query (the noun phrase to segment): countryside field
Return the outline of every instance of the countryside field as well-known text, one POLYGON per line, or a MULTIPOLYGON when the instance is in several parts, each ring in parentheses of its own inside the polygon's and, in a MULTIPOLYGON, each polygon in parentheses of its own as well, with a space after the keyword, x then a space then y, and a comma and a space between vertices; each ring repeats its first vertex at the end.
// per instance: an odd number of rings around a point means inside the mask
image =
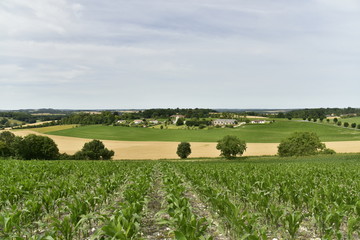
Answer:
POLYGON ((226 135, 235 135, 249 143, 277 143, 297 131, 316 132, 322 141, 353 141, 360 140, 360 131, 348 128, 343 128, 328 124, 323 124, 300 121, 288 121, 277 121, 271 124, 246 125, 238 128, 219 128, 197 130, 171 129, 160 129, 144 128, 96 125, 86 126, 71 128, 55 131, 50 130, 45 132, 45 134, 93 139, 132 141, 173 141, 178 142, 182 141, 197 142, 215 142, 226 135))
POLYGON ((244 158, 238 161, 203 160, 197 162, 175 161, 125 161, 117 162, 95 161, 28 161, 4 160, 0 161, 0 183, 2 187, 0 193, 0 239, 7 239, 210 239, 210 235, 215 239, 312 239, 316 238, 329 239, 359 239, 360 215, 359 201, 360 183, 358 176, 360 169, 360 155, 328 156, 305 157, 294 159, 290 158, 262 157, 244 158))

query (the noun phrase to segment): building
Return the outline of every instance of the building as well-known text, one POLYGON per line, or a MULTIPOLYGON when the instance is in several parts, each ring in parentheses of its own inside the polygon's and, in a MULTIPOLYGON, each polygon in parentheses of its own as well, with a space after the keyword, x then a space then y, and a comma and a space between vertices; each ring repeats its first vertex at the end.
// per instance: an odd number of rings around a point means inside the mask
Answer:
POLYGON ((119 120, 118 119, 117 124, 125 124, 126 122, 126 120, 119 120))
POLYGON ((142 124, 143 122, 143 120, 134 120, 133 123, 136 124, 142 124))
POLYGON ((147 121, 151 124, 156 124, 154 125, 159 124, 159 121, 157 120, 149 120, 147 121))
POLYGON ((261 120, 254 120, 249 123, 256 124, 264 124, 268 122, 269 121, 261 120))
POLYGON ((215 125, 223 126, 228 125, 236 125, 237 123, 238 122, 234 119, 216 119, 212 121, 212 124, 215 125))

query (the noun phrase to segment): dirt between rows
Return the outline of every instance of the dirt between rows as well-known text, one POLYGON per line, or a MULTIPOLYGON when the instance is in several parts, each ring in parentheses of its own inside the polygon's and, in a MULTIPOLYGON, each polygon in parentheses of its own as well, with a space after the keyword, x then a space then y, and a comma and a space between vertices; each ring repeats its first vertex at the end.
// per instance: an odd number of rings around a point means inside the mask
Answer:
MULTIPOLYGON (((106 147, 115 151, 115 155, 112 159, 128 159, 130 160, 145 159, 153 160, 158 159, 169 159, 178 158, 176 153, 178 142, 143 141, 124 141, 102 140, 106 147)), ((30 130, 18 130, 12 132, 19 136, 25 136, 29 134, 35 134, 47 136, 53 139, 56 143, 61 153, 73 154, 82 148, 85 143, 91 141, 90 139, 77 138, 73 137, 57 136, 38 133, 30 130)), ((191 158, 206 157, 218 157, 220 153, 216 148, 217 143, 209 142, 191 142, 191 147, 192 151, 191 158)), ((247 143, 247 149, 243 156, 252 156, 275 155, 277 152, 278 143, 247 143)), ((360 141, 340 141, 336 142, 325 142, 326 146, 334 150, 339 153, 355 153, 360 152, 360 141)))

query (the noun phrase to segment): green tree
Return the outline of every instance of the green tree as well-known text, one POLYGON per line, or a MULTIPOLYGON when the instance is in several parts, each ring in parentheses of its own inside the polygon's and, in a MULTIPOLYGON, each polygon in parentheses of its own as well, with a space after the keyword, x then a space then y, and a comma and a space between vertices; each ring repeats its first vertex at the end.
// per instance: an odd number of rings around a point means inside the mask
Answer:
POLYGON ((231 158, 235 157, 238 155, 242 155, 245 151, 247 147, 246 148, 246 143, 235 136, 228 135, 219 140, 217 145, 216 148, 221 151, 221 154, 219 155, 223 156, 228 159, 231 158))
POLYGON ((352 123, 351 126, 352 128, 356 128, 357 124, 356 123, 352 123))
POLYGON ((338 118, 334 118, 333 121, 335 124, 338 122, 338 118))
POLYGON ((191 147, 190 143, 186 142, 182 142, 178 145, 177 150, 177 152, 176 152, 179 157, 183 159, 187 158, 191 153, 191 147))
POLYGON ((321 143, 320 139, 315 133, 309 132, 294 132, 289 138, 285 139, 279 144, 278 148, 278 152, 279 156, 283 157, 290 156, 303 156, 314 155, 323 152, 325 153, 330 151, 326 149, 325 144, 321 143))
POLYGON ((6 143, 0 140, 0 157, 2 157, 6 156, 6 154, 8 150, 7 145, 5 144, 6 143))
POLYGON ((184 125, 184 119, 182 118, 178 118, 178 120, 176 122, 176 126, 179 126, 184 125))
POLYGON ((15 137, 15 136, 12 132, 8 131, 4 131, 0 133, 0 141, 2 141, 9 145, 14 141, 15 137))
POLYGON ((16 156, 22 159, 29 160, 33 159, 50 160, 57 159, 59 156, 59 151, 57 146, 55 142, 49 137, 31 134, 21 138, 16 138, 14 145, 16 156))
POLYGON ((348 122, 344 122, 343 126, 345 127, 349 127, 349 123, 348 122))
POLYGON ((85 143, 82 149, 74 155, 74 158, 80 160, 107 160, 111 159, 114 155, 114 151, 112 150, 107 149, 103 143, 99 140, 92 140, 91 142, 85 143))
POLYGON ((13 156, 14 154, 13 144, 16 138, 16 137, 12 132, 8 131, 4 131, 0 133, 0 140, 3 144, 2 145, 2 149, 0 152, 0 156, 6 157, 13 156))

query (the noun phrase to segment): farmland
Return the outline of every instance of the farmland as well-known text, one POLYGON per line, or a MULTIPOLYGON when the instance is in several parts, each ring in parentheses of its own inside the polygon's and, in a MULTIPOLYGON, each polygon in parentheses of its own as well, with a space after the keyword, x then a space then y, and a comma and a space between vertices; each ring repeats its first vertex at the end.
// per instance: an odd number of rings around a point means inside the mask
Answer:
POLYGON ((338 155, 295 158, 297 159, 269 157, 245 158, 238 161, 204 160, 195 162, 177 161, 123 161, 119 162, 93 161, 27 161, 5 160, 0 161, 0 181, 1 187, 0 239, 91 239, 180 239, 184 237, 188 239, 239 239, 270 239, 274 237, 284 239, 308 239, 318 237, 326 239, 359 239, 360 205, 359 199, 360 183, 358 176, 360 169, 360 155, 338 155))
POLYGON ((94 139, 132 141, 175 141, 204 142, 215 142, 226 135, 235 135, 247 142, 258 143, 275 143, 280 141, 296 131, 307 131, 317 133, 322 141, 351 141, 360 140, 360 131, 352 129, 341 128, 330 124, 323 124, 300 121, 293 121, 284 120, 269 124, 246 125, 238 128, 218 128, 198 130, 172 129, 161 129, 128 127, 93 125, 67 129, 56 131, 48 131, 45 133, 54 135, 85 138, 94 139))

